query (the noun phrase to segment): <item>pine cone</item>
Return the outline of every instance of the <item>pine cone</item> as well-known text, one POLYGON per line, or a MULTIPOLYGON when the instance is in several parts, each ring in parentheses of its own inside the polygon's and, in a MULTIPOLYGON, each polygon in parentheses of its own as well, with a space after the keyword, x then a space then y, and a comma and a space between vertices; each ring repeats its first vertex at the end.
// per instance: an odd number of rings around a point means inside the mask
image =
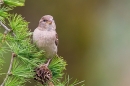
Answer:
POLYGON ((49 81, 51 81, 52 77, 52 72, 49 70, 48 65, 50 61, 50 60, 46 63, 48 64, 43 64, 36 68, 35 71, 36 72, 34 80, 35 79, 37 81, 42 82, 40 83, 45 84, 49 81))

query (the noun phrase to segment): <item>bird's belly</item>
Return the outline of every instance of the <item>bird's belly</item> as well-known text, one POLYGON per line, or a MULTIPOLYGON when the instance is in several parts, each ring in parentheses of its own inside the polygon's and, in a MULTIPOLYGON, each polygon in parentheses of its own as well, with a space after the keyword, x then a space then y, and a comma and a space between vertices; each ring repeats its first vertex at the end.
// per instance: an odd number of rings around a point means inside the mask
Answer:
POLYGON ((57 46, 55 44, 55 35, 56 33, 55 32, 43 31, 37 31, 38 33, 37 34, 33 34, 33 40, 37 47, 40 49, 45 51, 47 56, 51 57, 52 56, 56 54, 57 52, 57 46))

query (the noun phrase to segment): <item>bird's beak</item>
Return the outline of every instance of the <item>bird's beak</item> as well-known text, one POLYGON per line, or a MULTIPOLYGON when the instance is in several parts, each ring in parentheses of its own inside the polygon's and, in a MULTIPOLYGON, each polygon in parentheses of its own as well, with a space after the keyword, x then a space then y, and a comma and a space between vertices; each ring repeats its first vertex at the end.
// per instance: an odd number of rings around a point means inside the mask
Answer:
POLYGON ((47 21, 49 22, 47 23, 51 25, 52 23, 52 21, 47 21))
POLYGON ((52 21, 51 18, 48 22, 51 26, 52 22, 52 21))

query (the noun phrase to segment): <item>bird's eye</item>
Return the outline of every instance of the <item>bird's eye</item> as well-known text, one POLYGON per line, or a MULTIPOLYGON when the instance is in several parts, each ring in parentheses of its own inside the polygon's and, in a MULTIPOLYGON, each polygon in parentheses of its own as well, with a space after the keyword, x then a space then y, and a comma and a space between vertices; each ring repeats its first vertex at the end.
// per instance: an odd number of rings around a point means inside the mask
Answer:
POLYGON ((47 22, 48 21, 44 19, 43 22, 47 22))

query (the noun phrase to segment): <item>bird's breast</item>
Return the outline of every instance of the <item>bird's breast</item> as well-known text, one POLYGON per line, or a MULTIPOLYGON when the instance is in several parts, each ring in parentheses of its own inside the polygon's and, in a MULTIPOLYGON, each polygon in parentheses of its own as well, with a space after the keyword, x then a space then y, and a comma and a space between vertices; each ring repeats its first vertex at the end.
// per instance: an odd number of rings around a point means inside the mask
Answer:
POLYGON ((36 42, 36 45, 40 48, 53 45, 55 42, 55 38, 56 32, 54 31, 42 31, 38 29, 35 29, 34 33, 33 34, 33 40, 35 44, 36 42))

